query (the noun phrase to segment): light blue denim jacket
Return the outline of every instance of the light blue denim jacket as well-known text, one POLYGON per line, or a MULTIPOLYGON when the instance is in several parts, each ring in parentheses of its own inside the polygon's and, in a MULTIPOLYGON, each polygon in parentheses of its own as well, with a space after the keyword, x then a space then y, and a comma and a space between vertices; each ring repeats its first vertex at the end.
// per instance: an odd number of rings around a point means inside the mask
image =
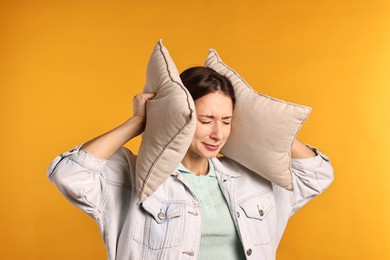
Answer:
MULTIPOLYGON (((81 150, 80 146, 58 156, 49 167, 49 178, 69 201, 96 220, 105 243, 108 260, 171 259, 197 259, 201 235, 201 224, 200 202, 187 185, 183 176, 175 172, 149 197, 143 203, 138 204, 134 178, 136 157, 127 148, 121 148, 108 160, 101 160, 81 150)), ((333 170, 327 157, 315 149, 318 156, 306 159, 293 159, 291 163, 293 175, 293 192, 273 184, 228 158, 212 159, 219 184, 228 204, 245 252, 247 259, 275 259, 277 248, 289 218, 301 207, 311 199, 326 189, 333 180, 333 170)))

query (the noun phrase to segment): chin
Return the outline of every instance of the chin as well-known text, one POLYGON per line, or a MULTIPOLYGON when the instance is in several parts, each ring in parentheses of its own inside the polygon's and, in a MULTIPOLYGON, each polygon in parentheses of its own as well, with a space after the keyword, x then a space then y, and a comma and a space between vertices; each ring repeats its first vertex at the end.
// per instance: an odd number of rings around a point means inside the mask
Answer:
POLYGON ((218 155, 220 151, 218 150, 219 151, 208 152, 210 151, 204 152, 202 153, 203 157, 209 159, 217 157, 217 155, 218 155))

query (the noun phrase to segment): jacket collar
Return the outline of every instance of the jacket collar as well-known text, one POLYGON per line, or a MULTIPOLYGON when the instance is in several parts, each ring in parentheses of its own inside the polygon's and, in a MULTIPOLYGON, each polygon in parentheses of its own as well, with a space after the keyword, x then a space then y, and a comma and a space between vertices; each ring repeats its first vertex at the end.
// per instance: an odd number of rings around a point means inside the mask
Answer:
MULTIPOLYGON (((194 174, 189 170, 181 163, 177 166, 176 170, 177 172, 177 170, 182 173, 187 174, 194 174)), ((215 172, 214 165, 213 161, 212 163, 210 158, 209 161, 208 159, 210 165, 209 170, 207 174, 207 176, 212 177, 216 177, 215 172)))
POLYGON ((220 160, 224 157, 220 157, 222 158, 213 158, 211 159, 214 165, 216 171, 222 174, 226 175, 230 177, 240 177, 242 174, 231 170, 222 164, 220 160))

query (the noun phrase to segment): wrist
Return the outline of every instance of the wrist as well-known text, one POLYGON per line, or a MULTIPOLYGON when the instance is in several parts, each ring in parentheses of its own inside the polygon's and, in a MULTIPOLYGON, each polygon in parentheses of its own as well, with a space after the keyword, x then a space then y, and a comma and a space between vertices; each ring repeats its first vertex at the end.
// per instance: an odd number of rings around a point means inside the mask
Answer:
POLYGON ((130 139, 140 134, 144 131, 145 125, 146 122, 144 117, 136 115, 134 115, 126 121, 125 124, 127 127, 129 131, 130 135, 130 139))
POLYGON ((137 124, 144 124, 145 122, 145 117, 140 115, 134 115, 130 118, 129 118, 127 122, 131 122, 137 124))

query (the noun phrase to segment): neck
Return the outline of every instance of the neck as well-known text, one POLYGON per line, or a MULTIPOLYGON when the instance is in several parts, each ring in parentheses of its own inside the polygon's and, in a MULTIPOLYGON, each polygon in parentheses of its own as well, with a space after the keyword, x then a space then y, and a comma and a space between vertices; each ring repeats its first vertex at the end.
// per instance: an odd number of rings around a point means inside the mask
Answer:
POLYGON ((189 170, 196 175, 207 175, 207 174, 209 170, 209 166, 208 159, 197 156, 191 156, 191 155, 187 153, 183 159, 181 163, 189 170))

